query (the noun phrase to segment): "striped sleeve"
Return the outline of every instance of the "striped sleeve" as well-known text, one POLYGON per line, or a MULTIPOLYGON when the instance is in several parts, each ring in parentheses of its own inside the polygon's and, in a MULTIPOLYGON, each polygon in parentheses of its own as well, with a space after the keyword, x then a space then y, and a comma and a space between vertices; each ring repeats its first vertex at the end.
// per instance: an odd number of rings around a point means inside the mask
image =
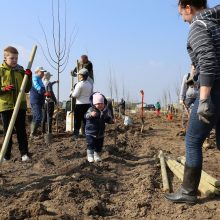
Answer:
MULTIPOLYGON (((190 46, 192 49, 191 53, 193 53, 196 57, 197 63, 199 69, 200 77, 200 86, 205 86, 212 87, 215 79, 216 69, 216 55, 214 43, 213 39, 211 35, 211 34, 207 28, 205 23, 199 20, 196 20, 192 25, 189 37, 189 42, 190 46)), ((191 58, 192 57, 194 55, 190 54, 191 58)))

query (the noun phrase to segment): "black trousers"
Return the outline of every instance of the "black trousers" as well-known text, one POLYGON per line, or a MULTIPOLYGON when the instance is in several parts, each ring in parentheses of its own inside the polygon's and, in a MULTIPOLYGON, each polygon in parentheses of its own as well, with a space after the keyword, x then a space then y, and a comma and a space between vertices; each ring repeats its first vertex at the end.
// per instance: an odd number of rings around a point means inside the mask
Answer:
MULTIPOLYGON (((27 138, 25 122, 26 118, 26 110, 19 110, 17 118, 14 126, 16 131, 19 148, 21 155, 22 156, 26 154, 28 154, 28 142, 27 138)), ((4 134, 5 136, 10 122, 13 111, 11 110, 9 111, 7 111, 1 112, 2 116, 3 128, 4 134)), ((12 138, 11 136, 9 143, 5 156, 5 159, 8 160, 11 158, 12 142, 12 138)))
POLYGON ((104 137, 102 138, 96 138, 92 136, 88 135, 86 137, 87 145, 87 149, 90 150, 94 151, 98 153, 100 153, 102 150, 104 141, 104 137))
POLYGON ((74 133, 75 135, 79 135, 79 131, 81 127, 81 122, 83 121, 84 128, 86 123, 85 115, 88 110, 91 106, 90 104, 76 104, 75 110, 74 113, 74 133))
POLYGON ((45 104, 43 109, 43 113, 42 128, 42 132, 45 133, 46 133, 46 129, 48 132, 48 126, 47 122, 48 123, 47 115, 49 115, 49 133, 52 133, 52 127, 53 117, 55 105, 54 102, 49 102, 45 104), (45 127, 47 123, 47 129, 45 127))

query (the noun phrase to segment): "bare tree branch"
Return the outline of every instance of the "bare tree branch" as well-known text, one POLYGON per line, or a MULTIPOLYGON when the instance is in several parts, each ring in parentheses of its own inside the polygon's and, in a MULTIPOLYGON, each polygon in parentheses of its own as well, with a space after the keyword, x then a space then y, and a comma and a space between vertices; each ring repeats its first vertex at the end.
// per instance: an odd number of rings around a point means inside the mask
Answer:
POLYGON ((65 30, 64 31, 64 40, 62 48, 60 54, 61 52, 61 57, 64 57, 66 53, 66 47, 67 49, 66 44, 67 41, 66 40, 67 32, 66 23, 67 19, 66 21, 67 16, 66 5, 66 0, 64 1, 65 7, 64 11, 65 10, 64 12, 65 16, 64 20, 65 18, 64 26, 65 30))
POLYGON ((54 14, 54 7, 53 0, 51 0, 52 4, 52 22, 53 20, 52 24, 53 22, 52 28, 53 26, 52 34, 53 38, 54 50, 57 57, 58 57, 57 46, 56 45, 55 30, 55 23, 54 19, 55 21, 54 14))
POLYGON ((57 15, 58 21, 58 55, 59 53, 58 59, 60 59, 60 45, 61 35, 61 31, 60 26, 61 28, 60 17, 60 0, 58 0, 58 17, 57 15))
POLYGON ((33 38, 40 46, 40 47, 45 58, 48 63, 53 69, 57 70, 58 69, 54 66, 53 65, 50 61, 48 57, 46 55, 44 49, 42 45, 37 39, 33 38))
POLYGON ((44 38, 45 40, 48 53, 49 56, 52 61, 56 64, 57 64, 59 63, 55 61, 51 54, 49 47, 48 40, 46 34, 46 33, 42 24, 40 21, 41 20, 38 20, 44 35, 44 38))

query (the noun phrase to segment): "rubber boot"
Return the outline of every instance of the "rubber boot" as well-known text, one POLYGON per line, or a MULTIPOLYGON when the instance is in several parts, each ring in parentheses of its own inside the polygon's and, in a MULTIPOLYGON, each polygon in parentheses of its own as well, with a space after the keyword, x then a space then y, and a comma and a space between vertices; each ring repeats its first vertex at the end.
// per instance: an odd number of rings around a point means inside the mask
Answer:
POLYGON ((30 136, 30 140, 33 140, 33 138, 37 131, 38 127, 38 123, 34 122, 32 122, 31 125, 31 131, 30 136))
POLYGON ((165 194, 165 198, 170 201, 176 203, 186 203, 193 204, 197 203, 197 196, 198 188, 200 181, 202 168, 200 167, 190 167, 186 165, 185 164, 184 176, 182 185, 179 190, 175 193, 169 194, 165 194))

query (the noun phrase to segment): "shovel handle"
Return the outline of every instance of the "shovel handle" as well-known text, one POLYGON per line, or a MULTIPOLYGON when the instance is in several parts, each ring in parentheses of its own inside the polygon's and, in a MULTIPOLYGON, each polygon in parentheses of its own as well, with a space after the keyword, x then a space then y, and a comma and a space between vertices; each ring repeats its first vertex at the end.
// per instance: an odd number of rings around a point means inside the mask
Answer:
POLYGON ((143 120, 143 111, 144 105, 143 107, 144 103, 144 91, 142 89, 140 92, 141 94, 141 99, 142 97, 141 101, 142 100, 141 112, 142 122, 143 120))

